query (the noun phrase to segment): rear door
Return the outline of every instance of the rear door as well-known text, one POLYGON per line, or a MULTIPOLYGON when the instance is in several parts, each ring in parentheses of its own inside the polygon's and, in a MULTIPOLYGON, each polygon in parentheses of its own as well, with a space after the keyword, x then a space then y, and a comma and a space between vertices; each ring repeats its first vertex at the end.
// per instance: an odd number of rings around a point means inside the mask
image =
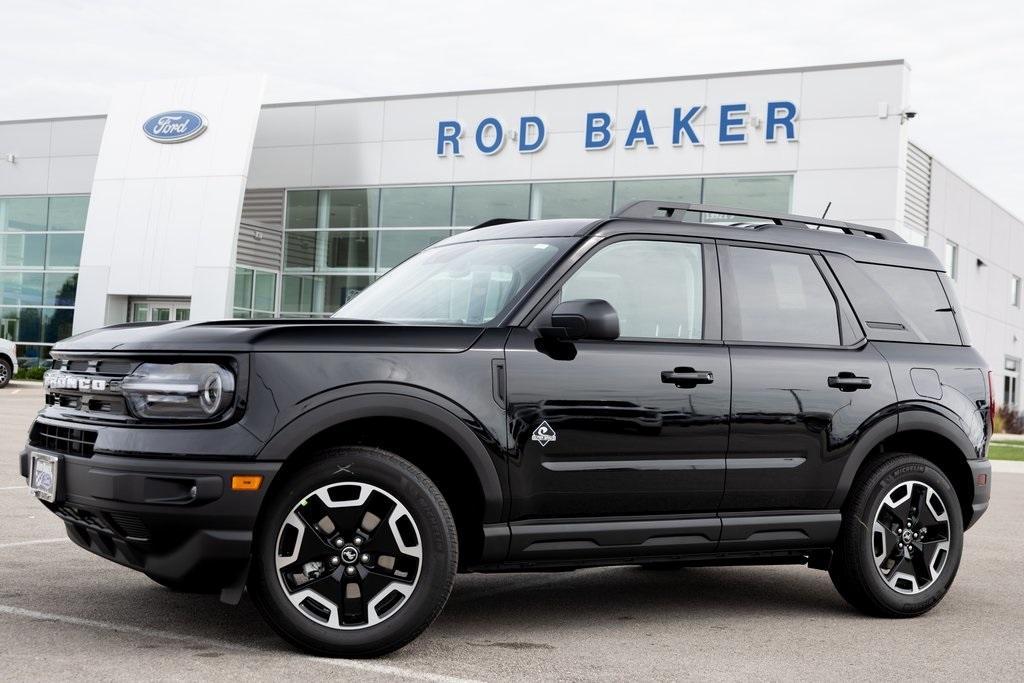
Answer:
MULTIPOLYGON (((760 510, 799 511, 825 508, 831 496, 846 460, 862 431, 895 405, 894 386, 886 360, 866 339, 826 260, 818 252, 740 243, 719 245, 723 296, 723 335, 731 352, 733 379, 730 442, 722 513, 760 510)), ((723 530, 723 547, 730 540, 727 522, 723 530)))

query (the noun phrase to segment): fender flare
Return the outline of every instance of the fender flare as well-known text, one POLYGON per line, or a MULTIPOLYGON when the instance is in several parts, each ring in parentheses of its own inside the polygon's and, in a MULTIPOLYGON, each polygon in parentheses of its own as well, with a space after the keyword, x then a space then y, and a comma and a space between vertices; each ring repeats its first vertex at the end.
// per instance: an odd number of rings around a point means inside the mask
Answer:
MULTIPOLYGON (((302 414, 275 432, 257 456, 257 460, 284 461, 309 438, 331 427, 357 419, 389 417, 416 421, 437 430, 455 443, 467 456, 480 484, 483 495, 484 523, 501 521, 506 500, 504 478, 500 476, 493 457, 481 439, 485 430, 473 416, 456 404, 428 391, 402 385, 400 393, 396 393, 396 386, 384 384, 363 384, 325 393, 312 398, 318 405, 302 409, 302 414)), ((494 451, 500 450, 500 444, 493 443, 494 451)))
POLYGON ((924 404, 905 404, 900 406, 897 413, 883 418, 862 437, 847 459, 833 495, 828 505, 830 509, 840 509, 844 503, 855 478, 867 456, 883 441, 900 433, 911 431, 923 431, 930 432, 947 439, 959 449, 966 459, 972 458, 975 451, 966 433, 957 425, 947 417, 924 404))

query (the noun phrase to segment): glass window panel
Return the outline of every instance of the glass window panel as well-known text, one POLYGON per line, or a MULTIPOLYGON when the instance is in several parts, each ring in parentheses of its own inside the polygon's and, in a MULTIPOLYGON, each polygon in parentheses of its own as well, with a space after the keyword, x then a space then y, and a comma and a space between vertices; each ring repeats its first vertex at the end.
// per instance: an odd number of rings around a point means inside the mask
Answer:
POLYGON ((850 288, 851 298, 859 311, 869 320, 879 320, 880 316, 867 318, 865 311, 872 311, 872 303, 888 299, 901 317, 899 321, 921 340, 930 343, 960 345, 961 339, 953 309, 958 307, 948 298, 940 280, 940 274, 932 271, 871 264, 859 264, 879 288, 875 293, 868 290, 850 288), (865 297, 870 297, 870 302, 860 303, 865 297))
POLYGON ((318 197, 318 191, 314 190, 302 190, 287 192, 286 229, 312 229, 317 227, 318 197))
POLYGON ((8 197, 0 200, 0 228, 9 231, 45 231, 47 223, 47 197, 8 197))
POLYGON ((72 332, 73 314, 75 312, 71 309, 43 309, 43 337, 42 341, 49 343, 54 343, 71 336, 72 332))
MULTIPOLYGON (((746 209, 779 212, 789 212, 792 184, 792 176, 755 176, 751 177, 728 177, 708 178, 704 180, 702 203, 746 209)), ((713 214, 704 214, 704 222, 730 220, 732 216, 713 214)), ((739 216, 738 220, 752 220, 739 216)))
POLYGON ((629 180, 616 181, 614 185, 614 210, 618 210, 635 201, 652 200, 670 202, 699 203, 701 196, 701 180, 697 178, 679 179, 629 180))
POLYGON ((621 337, 657 339, 701 339, 704 307, 702 245, 690 243, 639 240, 619 242, 602 249, 575 272, 562 288, 561 301, 581 299, 602 299, 608 301, 618 312, 621 337))
POLYGON ((318 303, 322 309, 323 293, 323 277, 306 276, 284 275, 282 281, 282 311, 306 313, 314 311, 314 303, 318 303))
POLYGON ((526 184, 495 184, 491 185, 468 185, 454 186, 453 226, 473 226, 494 218, 521 218, 526 220, 529 216, 530 186, 526 184))
POLYGON ((68 196, 64 197, 49 197, 48 229, 52 231, 60 231, 64 230, 75 231, 85 230, 86 219, 89 200, 89 196, 68 196))
POLYGON ((170 321, 171 310, 167 307, 153 307, 151 315, 151 321, 157 322, 170 321))
POLYGON ((837 305, 818 268, 807 254, 751 248, 729 247, 729 258, 731 266, 723 276, 731 278, 737 305, 729 311, 725 329, 733 328, 732 335, 738 341, 825 345, 838 345, 840 341, 837 305))
POLYGON ((42 339, 42 308, 2 308, 0 312, 0 319, 3 323, 6 337, 18 342, 39 343, 42 339))
POLYGON ((267 311, 275 311, 276 286, 276 274, 256 271, 255 273, 252 308, 256 310, 267 311))
POLYGON ((373 268, 376 242, 378 231, 336 231, 320 233, 321 239, 326 240, 326 260, 324 264, 325 268, 373 268))
POLYGON ((380 225, 384 227, 415 227, 450 226, 451 217, 452 186, 431 186, 422 187, 384 188, 381 192, 380 225))
POLYGON ((47 305, 66 306, 73 306, 75 302, 78 275, 73 273, 47 273, 45 277, 45 285, 42 292, 42 303, 47 305))
POLYGON ((48 267, 78 267, 80 262, 83 234, 69 234, 63 235, 55 234, 48 237, 47 242, 47 253, 46 262, 48 267))
POLYGON ((369 276, 326 276, 325 281, 324 292, 325 298, 323 304, 317 311, 334 311, 350 301, 367 287, 369 286, 373 279, 369 276))
POLYGON ((373 227, 377 225, 377 220, 379 193, 379 189, 349 189, 345 190, 333 190, 329 192, 329 210, 327 227, 334 228, 363 227, 373 227))
POLYGON ((190 319, 190 308, 177 308, 175 311, 175 321, 186 321, 190 319))
POLYGON ((302 270, 313 270, 316 264, 317 233, 307 232, 285 234, 285 267, 289 269, 302 270))
POLYGON ((240 308, 250 308, 252 304, 253 280, 253 270, 246 268, 236 268, 233 306, 240 308))
POLYGON ((554 218, 598 218, 610 216, 612 201, 612 181, 596 181, 589 182, 546 183, 534 184, 531 199, 531 217, 543 219, 554 218))
POLYGON ((20 305, 38 305, 45 303, 43 299, 43 273, 14 273, 0 273, 0 304, 15 306, 20 305))
POLYGON ((149 319, 149 307, 147 303, 134 303, 132 306, 132 311, 131 322, 147 322, 149 319))
POLYGON ((252 312, 250 309, 238 308, 234 308, 232 317, 238 319, 247 319, 252 317, 252 312))
POLYGON ((958 276, 958 244, 947 240, 945 247, 945 266, 947 275, 952 279, 956 280, 958 276))
POLYGON ((46 235, 19 235, 15 234, 0 236, 0 266, 24 267, 43 267, 46 246, 46 235))
POLYGON ((431 245, 449 236, 450 230, 382 230, 380 234, 380 247, 379 268, 390 268, 395 266, 431 245))
POLYGON ((540 241, 513 239, 451 244, 422 252, 392 270, 375 285, 336 313, 335 317, 428 324, 475 325, 491 321, 509 304, 517 293, 528 288, 560 252, 568 240, 564 238, 553 238, 540 241))

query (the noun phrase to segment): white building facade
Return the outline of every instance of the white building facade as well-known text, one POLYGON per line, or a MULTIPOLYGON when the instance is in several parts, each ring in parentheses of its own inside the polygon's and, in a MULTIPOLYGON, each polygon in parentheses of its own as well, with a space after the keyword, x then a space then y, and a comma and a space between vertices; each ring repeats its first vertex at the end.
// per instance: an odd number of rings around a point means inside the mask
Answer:
POLYGON ((45 361, 49 346, 65 336, 103 325, 127 321, 328 315, 401 260, 441 238, 490 218, 602 217, 635 199, 658 199, 820 215, 888 228, 937 252, 953 276, 974 343, 1002 379, 1001 401, 1015 405, 1024 340, 1021 281, 1024 271, 1024 224, 912 143, 913 121, 908 117, 910 68, 896 61, 646 80, 282 104, 266 104, 260 77, 201 78, 122 87, 103 116, 0 122, 0 336, 16 340, 23 364, 45 361))

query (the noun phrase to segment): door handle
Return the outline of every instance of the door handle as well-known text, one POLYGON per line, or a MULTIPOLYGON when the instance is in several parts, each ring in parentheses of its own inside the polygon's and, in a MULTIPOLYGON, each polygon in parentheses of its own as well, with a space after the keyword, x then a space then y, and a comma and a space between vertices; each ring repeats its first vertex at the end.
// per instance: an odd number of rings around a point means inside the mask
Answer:
POLYGON ((871 380, 867 377, 860 377, 851 372, 839 372, 837 376, 829 376, 827 381, 829 388, 836 388, 844 392, 851 392, 860 389, 867 389, 871 387, 871 380))
POLYGON ((673 370, 661 372, 661 382, 669 384, 673 384, 678 388, 693 388, 699 384, 710 384, 714 382, 713 372, 705 370, 695 370, 690 367, 678 367, 673 370))

